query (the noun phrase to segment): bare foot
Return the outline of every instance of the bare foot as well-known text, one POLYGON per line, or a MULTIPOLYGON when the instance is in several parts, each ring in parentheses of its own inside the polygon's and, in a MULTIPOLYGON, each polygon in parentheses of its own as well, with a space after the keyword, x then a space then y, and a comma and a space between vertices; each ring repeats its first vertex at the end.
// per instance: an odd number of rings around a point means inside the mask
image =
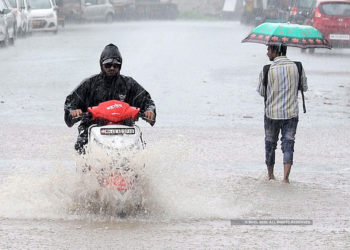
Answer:
POLYGON ((268 174, 268 180, 275 180, 275 177, 273 171, 274 173, 274 166, 267 166, 268 174))
POLYGON ((288 163, 284 164, 284 177, 283 182, 285 183, 289 183, 289 176, 291 169, 292 164, 291 163, 288 163))

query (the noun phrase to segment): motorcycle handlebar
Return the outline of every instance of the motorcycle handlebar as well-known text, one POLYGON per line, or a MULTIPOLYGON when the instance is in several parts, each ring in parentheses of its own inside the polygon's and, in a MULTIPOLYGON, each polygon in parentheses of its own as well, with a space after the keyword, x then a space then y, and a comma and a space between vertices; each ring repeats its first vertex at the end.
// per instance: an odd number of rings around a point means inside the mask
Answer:
POLYGON ((90 119, 92 118, 92 114, 88 112, 84 112, 86 113, 82 113, 82 115, 77 117, 72 117, 72 121, 75 123, 81 121, 81 120, 90 119))
POLYGON ((144 120, 150 124, 152 127, 155 123, 155 120, 153 120, 147 119, 144 112, 140 112, 138 115, 138 117, 144 120))
MULTIPOLYGON (((72 119, 71 119, 73 123, 76 123, 82 120, 86 120, 86 119, 90 120, 92 118, 92 114, 89 112, 84 112, 86 113, 82 113, 82 115, 77 117, 72 117, 72 119)), ((139 112, 138 117, 139 118, 140 118, 151 124, 153 126, 155 122, 156 121, 147 119, 144 112, 139 112)))

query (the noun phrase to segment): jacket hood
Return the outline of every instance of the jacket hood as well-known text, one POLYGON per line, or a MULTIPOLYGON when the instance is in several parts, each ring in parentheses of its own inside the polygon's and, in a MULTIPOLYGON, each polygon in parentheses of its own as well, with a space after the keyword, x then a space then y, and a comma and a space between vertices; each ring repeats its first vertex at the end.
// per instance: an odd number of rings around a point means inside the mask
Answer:
POLYGON ((121 69, 122 63, 122 57, 119 50, 117 46, 113 44, 108 44, 104 49, 101 54, 100 59, 100 63, 101 71, 103 72, 102 62, 107 59, 116 59, 121 62, 120 67, 121 69))

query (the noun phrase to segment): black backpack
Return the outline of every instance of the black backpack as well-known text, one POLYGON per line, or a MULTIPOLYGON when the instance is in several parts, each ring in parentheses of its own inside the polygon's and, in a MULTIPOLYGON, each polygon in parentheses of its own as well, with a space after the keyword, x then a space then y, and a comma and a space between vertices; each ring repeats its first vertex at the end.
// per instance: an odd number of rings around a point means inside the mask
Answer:
MULTIPOLYGON (((305 114, 306 112, 305 100, 304 96, 303 85, 301 79, 302 75, 302 71, 303 67, 301 62, 295 61, 294 62, 298 69, 299 76, 298 89, 301 92, 303 104, 303 110, 305 114)), ((264 100, 266 104, 267 95, 267 91, 266 91, 268 80, 268 72, 270 68, 271 64, 270 64, 263 66, 263 85, 265 89, 265 93, 264 100)))

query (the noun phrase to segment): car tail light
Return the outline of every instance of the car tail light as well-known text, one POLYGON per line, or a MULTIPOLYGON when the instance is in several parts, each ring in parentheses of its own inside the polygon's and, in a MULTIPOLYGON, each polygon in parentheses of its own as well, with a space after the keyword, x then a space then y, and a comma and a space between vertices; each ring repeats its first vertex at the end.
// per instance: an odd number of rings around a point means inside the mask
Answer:
POLYGON ((321 18, 322 16, 322 15, 319 9, 317 8, 315 11, 314 17, 317 18, 321 18))
POLYGON ((291 10, 291 13, 289 13, 293 16, 297 15, 298 10, 297 7, 293 7, 291 10))

